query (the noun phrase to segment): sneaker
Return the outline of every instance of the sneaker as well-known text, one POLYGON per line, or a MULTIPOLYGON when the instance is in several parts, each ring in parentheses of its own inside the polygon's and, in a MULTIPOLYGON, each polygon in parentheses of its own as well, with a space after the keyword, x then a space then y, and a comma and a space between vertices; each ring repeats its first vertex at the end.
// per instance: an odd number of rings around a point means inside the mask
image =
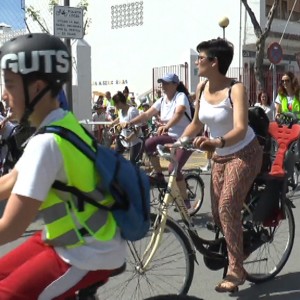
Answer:
POLYGON ((151 186, 156 187, 165 187, 167 186, 167 182, 166 182, 163 174, 161 173, 154 173, 156 174, 152 174, 148 176, 150 183, 151 186))

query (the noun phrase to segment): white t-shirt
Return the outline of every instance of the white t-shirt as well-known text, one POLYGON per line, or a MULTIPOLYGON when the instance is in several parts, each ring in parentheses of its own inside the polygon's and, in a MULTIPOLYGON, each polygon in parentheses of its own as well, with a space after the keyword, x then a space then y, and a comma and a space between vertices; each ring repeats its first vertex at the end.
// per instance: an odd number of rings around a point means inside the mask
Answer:
MULTIPOLYGON (((12 192, 16 194, 36 199, 40 201, 44 201, 49 191, 54 180, 59 180, 66 183, 66 174, 64 168, 62 156, 52 133, 45 133, 37 135, 30 139, 24 151, 24 153, 17 163, 16 168, 18 172, 18 176, 12 192)), ((64 261, 80 269, 88 270, 109 269, 114 269, 119 267, 124 263, 125 259, 126 249, 124 240, 120 236, 119 230, 113 240, 106 242, 97 241, 91 237, 85 237, 86 244, 76 248, 69 249, 62 247, 54 247, 55 250, 64 261)), ((60 109, 51 112, 44 120, 40 126, 44 126, 49 124, 64 117, 67 112, 60 109)))
MULTIPOLYGON (((233 129, 233 109, 229 98, 224 99, 223 101, 215 105, 208 103, 202 94, 200 102, 199 119, 202 123, 207 124, 210 129, 210 134, 212 138, 220 137, 224 135, 233 129)), ((255 135, 253 130, 249 125, 248 127, 245 138, 234 145, 222 148, 216 148, 216 153, 221 156, 232 154, 242 149, 247 145, 254 139, 255 135)))
MULTIPOLYGON (((137 108, 132 106, 130 106, 128 110, 126 115, 123 115, 121 109, 119 112, 119 122, 121 123, 128 122, 140 114, 137 108)), ((126 140, 121 140, 122 145, 127 148, 136 145, 137 143, 141 143, 141 140, 137 137, 136 137, 129 142, 124 141, 126 140)), ((124 128, 123 130, 122 128, 121 135, 124 135, 122 136, 127 137, 131 135, 132 131, 131 129, 124 128)), ((139 132, 137 132, 137 136, 139 135, 139 132)))
MULTIPOLYGON (((106 114, 105 112, 101 112, 99 115, 97 112, 94 112, 92 115, 92 120, 93 122, 97 122, 106 121, 106 114)), ((97 131, 104 126, 100 124, 93 124, 92 127, 92 131, 97 131)))
MULTIPOLYGON (((180 92, 176 92, 176 93, 171 101, 167 100, 166 96, 163 97, 163 99, 155 102, 152 107, 153 107, 158 111, 160 112, 160 118, 162 122, 162 123, 166 124, 173 116, 177 107, 181 106, 185 106, 187 114, 191 117, 191 114, 189 101, 187 97, 184 93, 180 92)), ((186 127, 190 124, 190 121, 185 114, 184 114, 177 124, 173 125, 168 131, 168 135, 177 139, 181 136, 186 127)))

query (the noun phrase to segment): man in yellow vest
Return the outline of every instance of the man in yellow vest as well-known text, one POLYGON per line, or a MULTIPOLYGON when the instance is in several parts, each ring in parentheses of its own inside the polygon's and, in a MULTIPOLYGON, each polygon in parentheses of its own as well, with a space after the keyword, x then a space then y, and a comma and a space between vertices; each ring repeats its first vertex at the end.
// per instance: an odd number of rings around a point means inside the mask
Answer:
MULTIPOLYGON (((57 180, 91 194, 99 180, 93 163, 69 142, 52 133, 34 135, 27 144, 23 154, 12 171, 8 174, 0 178, 0 200, 8 199, 0 224, 0 246, 19 238, 40 212, 45 224, 42 231, 37 233, 11 252, 0 258, 0 299, 63 299, 74 298, 76 291, 99 282, 105 283, 113 272, 120 269, 125 263, 125 242, 121 237, 119 229, 111 212, 102 210, 86 203, 83 210, 78 209, 73 197, 70 193, 58 191, 51 186, 57 180)), ((29 123, 38 129, 51 124, 65 127, 73 131, 92 146, 92 139, 85 132, 72 113, 59 108, 57 96, 64 83, 71 81, 71 56, 65 44, 55 36, 42 33, 36 33, 17 37, 5 43, 0 49, 1 68, 4 73, 5 92, 16 120, 23 124, 29 123)), ((113 201, 111 195, 102 195, 98 201, 104 205, 110 205, 113 201)))

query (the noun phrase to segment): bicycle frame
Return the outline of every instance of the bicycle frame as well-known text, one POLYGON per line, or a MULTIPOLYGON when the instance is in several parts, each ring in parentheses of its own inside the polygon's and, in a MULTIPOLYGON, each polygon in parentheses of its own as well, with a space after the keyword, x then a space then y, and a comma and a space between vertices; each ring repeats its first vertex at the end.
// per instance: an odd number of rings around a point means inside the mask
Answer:
POLYGON ((176 180, 176 176, 178 169, 178 163, 175 158, 175 154, 176 148, 172 148, 169 154, 163 152, 163 146, 159 145, 157 147, 160 156, 173 163, 174 169, 170 175, 165 195, 162 203, 159 207, 159 211, 155 222, 153 226, 154 230, 150 242, 147 247, 141 260, 143 269, 147 269, 148 265, 155 254, 159 246, 163 233, 165 229, 166 222, 169 217, 167 212, 170 205, 174 200, 178 209, 182 219, 187 227, 191 230, 195 231, 194 225, 186 207, 178 186, 176 180), (159 226, 156 225, 159 223, 159 226))
MULTIPOLYGON (((170 161, 174 164, 174 170, 170 176, 166 192, 162 203, 159 207, 159 210, 157 218, 154 224, 154 232, 151 238, 151 240, 144 254, 142 261, 147 257, 143 265, 146 268, 153 257, 160 243, 165 227, 166 221, 168 217, 167 211, 169 206, 172 202, 174 200, 184 223, 187 228, 188 236, 192 240, 193 244, 199 253, 212 259, 223 260, 227 258, 223 254, 212 251, 206 248, 205 246, 213 246, 223 241, 224 237, 218 238, 218 234, 214 240, 207 240, 199 237, 192 221, 188 213, 176 182, 176 177, 178 165, 174 157, 175 149, 171 148, 170 153, 163 153, 163 146, 159 145, 157 148, 160 156, 170 161)), ((283 196, 281 205, 292 205, 288 199, 283 196)), ((252 212, 247 203, 244 203, 244 210, 247 210, 250 214, 252 212)), ((286 179, 283 184, 283 190, 286 185, 286 179)))

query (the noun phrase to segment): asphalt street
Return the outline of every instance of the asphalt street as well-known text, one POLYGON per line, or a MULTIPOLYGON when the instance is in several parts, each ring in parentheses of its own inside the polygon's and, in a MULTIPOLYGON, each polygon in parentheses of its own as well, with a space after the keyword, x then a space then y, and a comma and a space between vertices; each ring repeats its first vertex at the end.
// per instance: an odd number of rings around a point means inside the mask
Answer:
MULTIPOLYGON (((194 278, 190 289, 189 294, 203 299, 217 300, 236 299, 250 300, 261 299, 282 300, 280 299, 295 300, 300 300, 300 260, 299 256, 300 240, 300 190, 295 193, 292 199, 296 207, 293 211, 296 225, 296 230, 294 246, 290 257, 286 265, 276 278, 263 284, 255 285, 248 282, 241 286, 239 292, 232 294, 220 294, 214 291, 214 287, 222 279, 222 271, 212 271, 206 268, 203 262, 203 257, 197 253, 197 259, 200 264, 195 266, 194 278)), ((195 223, 200 235, 204 237, 207 232, 205 226, 206 222, 211 219, 210 208, 209 183, 210 175, 204 173, 202 176, 205 183, 205 198, 203 206, 195 217, 195 223)), ((3 255, 24 241, 29 236, 42 227, 42 221, 38 218, 30 226, 22 237, 15 241, 0 247, 0 253, 3 255)), ((192 168, 200 165, 204 165, 206 161, 203 155, 193 155, 186 166, 192 168)), ((101 300, 101 288, 98 293, 101 300)), ((3 209, 3 202, 1 206, 3 209)))
MULTIPOLYGON (((299 255, 300 243, 300 191, 299 189, 291 199, 296 207, 293 211, 295 219, 296 228, 294 246, 291 254, 287 263, 281 272, 271 281, 256 285, 248 282, 241 286, 239 292, 232 294, 222 294, 215 292, 214 287, 222 278, 222 271, 211 271, 203 264, 203 258, 201 254, 197 254, 199 265, 198 267, 196 264, 193 282, 188 295, 190 295, 209 300, 225 300, 229 299, 250 300, 262 299, 281 300, 300 300, 300 259, 299 255)), ((205 225, 208 219, 209 221, 211 216, 210 212, 209 185, 209 176, 205 175, 201 175, 205 183, 205 199, 204 204, 195 218, 195 222, 197 225, 200 236, 205 235, 206 230, 205 225)))

